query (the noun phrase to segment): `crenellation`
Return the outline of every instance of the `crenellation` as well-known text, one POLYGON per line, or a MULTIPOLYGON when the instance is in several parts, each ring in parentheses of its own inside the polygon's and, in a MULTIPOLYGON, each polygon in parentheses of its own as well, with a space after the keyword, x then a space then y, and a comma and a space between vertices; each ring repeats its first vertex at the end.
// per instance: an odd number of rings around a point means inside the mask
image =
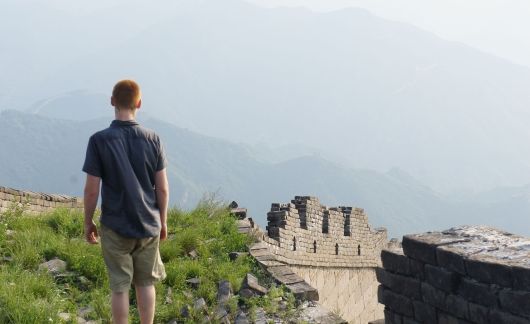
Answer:
POLYGON ((309 196, 297 196, 288 204, 276 203, 271 204, 271 209, 267 214, 268 224, 266 228, 268 237, 277 241, 281 248, 277 251, 292 264, 306 263, 308 257, 314 266, 376 267, 380 264, 379 255, 382 248, 386 246, 386 229, 371 230, 368 224, 368 219, 363 209, 345 206, 333 207, 327 207, 320 204, 318 198, 309 196))

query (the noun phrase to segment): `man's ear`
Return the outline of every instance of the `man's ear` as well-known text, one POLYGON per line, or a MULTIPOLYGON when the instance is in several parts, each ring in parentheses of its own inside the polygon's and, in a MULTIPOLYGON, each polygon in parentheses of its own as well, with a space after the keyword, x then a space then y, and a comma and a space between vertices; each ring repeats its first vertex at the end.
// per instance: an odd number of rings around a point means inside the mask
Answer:
POLYGON ((113 96, 111 96, 111 101, 110 101, 112 106, 116 107, 115 106, 115 100, 113 96))
POLYGON ((140 98, 136 106, 136 109, 140 109, 141 105, 142 105, 142 101, 140 98))

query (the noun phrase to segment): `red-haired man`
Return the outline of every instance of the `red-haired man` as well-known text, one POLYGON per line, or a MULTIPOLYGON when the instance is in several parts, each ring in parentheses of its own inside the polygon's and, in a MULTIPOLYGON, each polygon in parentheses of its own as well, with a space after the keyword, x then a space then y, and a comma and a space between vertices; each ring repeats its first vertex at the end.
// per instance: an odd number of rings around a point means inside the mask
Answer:
POLYGON ((102 197, 100 227, 102 254, 107 267, 112 295, 111 296, 113 323, 128 323, 129 289, 134 283, 141 323, 153 323, 155 307, 155 292, 154 283, 165 278, 165 271, 159 255, 159 241, 166 239, 167 233, 168 184, 166 173, 166 159, 164 149, 158 136, 152 131, 142 127, 135 120, 136 112, 141 106, 141 93, 138 84, 131 80, 122 80, 115 85, 112 94, 111 103, 114 107, 115 119, 109 127, 92 135, 89 140, 83 171, 87 173, 84 195, 85 221, 85 237, 88 243, 98 244, 98 233, 93 217, 99 196, 100 184, 102 197))

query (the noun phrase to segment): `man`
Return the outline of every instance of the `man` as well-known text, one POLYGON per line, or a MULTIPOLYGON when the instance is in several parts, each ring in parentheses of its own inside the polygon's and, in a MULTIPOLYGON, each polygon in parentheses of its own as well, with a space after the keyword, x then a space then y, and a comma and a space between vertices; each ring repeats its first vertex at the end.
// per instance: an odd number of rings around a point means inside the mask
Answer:
POLYGON ((101 226, 100 230, 102 253, 107 268, 112 296, 111 300, 113 323, 128 323, 129 289, 134 283, 141 323, 153 323, 155 307, 155 292, 154 283, 165 278, 165 271, 159 255, 159 241, 165 239, 167 235, 168 182, 167 181, 165 152, 158 136, 152 131, 142 127, 135 120, 136 112, 141 106, 141 95, 139 86, 133 80, 122 80, 115 85, 112 94, 111 103, 115 111, 115 119, 109 127, 92 135, 89 140, 83 171, 87 173, 84 195, 85 223, 84 228, 87 243, 98 244, 98 233, 93 217, 99 194, 100 183, 102 183, 101 226))

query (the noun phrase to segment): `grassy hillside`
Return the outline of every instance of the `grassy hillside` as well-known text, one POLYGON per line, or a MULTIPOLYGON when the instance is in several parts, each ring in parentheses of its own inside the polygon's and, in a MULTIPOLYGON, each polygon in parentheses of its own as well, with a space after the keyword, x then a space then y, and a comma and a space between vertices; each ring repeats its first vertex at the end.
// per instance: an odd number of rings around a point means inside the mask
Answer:
MULTIPOLYGON (((110 320, 110 310, 108 281, 99 246, 89 245, 83 240, 82 229, 83 222, 82 215, 68 210, 57 210, 51 213, 38 216, 26 217, 20 208, 15 207, 0 216, 0 323, 46 323, 77 322, 76 317, 80 316, 88 320, 100 320, 107 324, 110 320), (39 268, 40 264, 55 257, 67 262, 66 270, 53 274, 39 268)), ((249 271, 261 277, 261 272, 249 257, 242 257, 230 262, 228 252, 245 250, 250 238, 246 235, 238 233, 235 219, 225 209, 211 203, 202 202, 191 213, 173 209, 168 215, 169 238, 161 244, 161 254, 166 268, 167 278, 157 285, 157 298, 156 323, 168 323, 172 318, 194 323, 208 316, 214 319, 217 302, 217 285, 220 280, 228 280, 236 294, 244 277, 249 271), (201 283, 197 289, 192 289, 185 280, 198 277, 201 283), (204 297, 206 308, 194 309, 194 301, 204 297), (183 307, 190 315, 185 319, 182 314, 183 307), (197 252, 196 257, 189 256, 191 251, 197 252)), ((227 305, 232 321, 238 307, 246 307, 252 317, 253 310, 260 306, 267 312, 288 316, 295 300, 281 289, 273 287, 265 297, 245 299, 233 296, 227 305), (277 305, 273 298, 283 297, 290 306, 286 310, 278 312, 277 305)), ((131 323, 139 323, 136 313, 134 294, 131 293, 131 323)))

